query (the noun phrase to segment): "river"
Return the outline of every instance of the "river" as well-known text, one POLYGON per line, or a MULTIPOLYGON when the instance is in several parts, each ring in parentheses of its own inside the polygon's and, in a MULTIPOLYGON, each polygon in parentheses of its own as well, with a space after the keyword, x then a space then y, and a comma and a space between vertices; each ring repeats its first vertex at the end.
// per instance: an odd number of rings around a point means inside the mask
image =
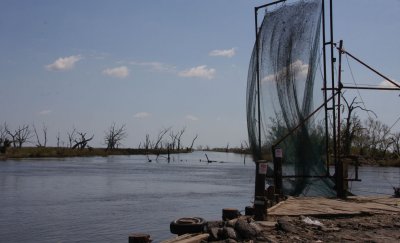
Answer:
MULTIPOLYGON (((251 203, 254 190, 254 165, 249 156, 228 153, 206 152, 210 160, 218 161, 214 163, 206 163, 205 152, 198 151, 193 153, 173 155, 170 164, 162 156, 156 161, 156 156, 150 156, 151 162, 144 156, 119 156, 53 159, 32 159, 10 160, 0 162, 0 242, 128 242, 128 234, 141 232, 150 234, 155 242, 172 237, 169 231, 169 223, 174 219, 182 217, 197 216, 210 220, 217 220, 221 218, 223 208, 232 207, 242 210, 251 203)), ((383 194, 390 195, 393 191, 391 185, 399 185, 399 168, 362 167, 359 172, 363 182, 352 183, 353 192, 364 195, 383 194)))

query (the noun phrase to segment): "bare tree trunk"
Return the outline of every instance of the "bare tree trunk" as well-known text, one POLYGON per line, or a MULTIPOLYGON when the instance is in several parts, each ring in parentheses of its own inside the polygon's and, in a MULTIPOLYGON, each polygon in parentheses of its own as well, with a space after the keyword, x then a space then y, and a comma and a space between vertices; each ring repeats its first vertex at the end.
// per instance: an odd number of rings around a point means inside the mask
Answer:
POLYGON ((105 142, 106 146, 107 144, 107 149, 113 149, 118 148, 121 143, 122 140, 127 136, 126 131, 125 125, 123 125, 120 127, 116 127, 116 125, 117 124, 113 123, 106 132, 106 134, 104 138, 105 142))
POLYGON ((178 133, 177 142, 178 140, 178 145, 177 150, 180 151, 181 147, 181 138, 184 133, 186 129, 185 127, 178 133))
POLYGON ((88 145, 86 144, 94 138, 94 136, 93 134, 90 138, 86 139, 85 136, 86 138, 86 133, 78 132, 78 135, 80 135, 80 139, 78 140, 75 139, 74 141, 75 143, 72 147, 72 149, 78 148, 83 149, 88 145))
POLYGON ((74 129, 70 132, 71 133, 67 132, 69 144, 69 148, 72 148, 74 140, 75 140, 76 132, 76 128, 72 128, 74 129))
POLYGON ((196 134, 196 135, 192 141, 190 148, 190 151, 193 151, 193 148, 195 140, 198 138, 198 134, 196 134))
POLYGON ((168 128, 161 130, 158 135, 157 139, 154 145, 154 149, 158 149, 159 146, 164 136, 171 128, 168 128))
POLYGON ((57 148, 61 147, 60 146, 60 132, 58 131, 56 139, 57 139, 57 148))

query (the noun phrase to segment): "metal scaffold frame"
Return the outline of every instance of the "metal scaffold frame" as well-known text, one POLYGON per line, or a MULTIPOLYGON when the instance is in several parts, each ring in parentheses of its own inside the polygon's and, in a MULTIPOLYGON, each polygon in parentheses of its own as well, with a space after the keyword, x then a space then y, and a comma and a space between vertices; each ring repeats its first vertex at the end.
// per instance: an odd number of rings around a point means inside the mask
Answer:
MULTIPOLYGON (((341 153, 341 136, 340 138, 341 120, 340 112, 342 91, 344 89, 364 89, 387 90, 400 90, 400 85, 391 80, 344 49, 342 39, 338 44, 334 42, 333 11, 333 0, 322 0, 322 44, 323 66, 323 88, 324 102, 316 109, 307 116, 297 126, 292 129, 272 146, 272 153, 274 161, 274 173, 275 191, 282 193, 282 178, 298 177, 302 176, 282 176, 281 164, 281 160, 275 156, 275 150, 279 148, 279 144, 306 122, 320 110, 324 107, 325 121, 325 132, 326 168, 327 172, 325 176, 315 176, 320 178, 327 177, 334 179, 337 198, 346 198, 347 194, 347 181, 359 181, 358 174, 356 170, 356 178, 350 179, 345 175, 341 153), (360 86, 356 87, 350 86, 345 86, 342 84, 341 67, 343 53, 345 54, 397 87, 366 87, 360 86), (330 160, 331 155, 329 149, 332 145, 332 157, 335 169, 333 177, 329 169, 331 163, 330 160), (338 68, 337 81, 335 74, 335 66, 336 60, 335 53, 336 49, 338 52, 338 68), (333 121, 330 126, 328 121, 330 116, 333 121), (331 131, 332 139, 330 143, 329 131, 331 131), (326 5, 326 1, 329 1, 329 6, 326 5)), ((280 0, 259 6, 254 8, 255 20, 255 33, 256 39, 255 43, 256 59, 257 104, 258 128, 258 140, 259 152, 262 148, 261 133, 261 112, 260 89, 260 51, 258 17, 258 11, 287 1, 288 0, 280 0)), ((265 188, 265 176, 260 173, 260 165, 266 161, 256 161, 255 200, 255 218, 260 220, 264 218, 264 203, 261 199, 263 197, 265 188)))

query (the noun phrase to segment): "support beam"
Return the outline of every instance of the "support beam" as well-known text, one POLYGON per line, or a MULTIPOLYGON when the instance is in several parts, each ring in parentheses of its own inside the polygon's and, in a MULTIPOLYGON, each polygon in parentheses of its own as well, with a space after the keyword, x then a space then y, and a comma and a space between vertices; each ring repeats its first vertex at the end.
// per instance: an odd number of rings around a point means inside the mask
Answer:
POLYGON ((265 198, 265 187, 266 171, 267 165, 266 161, 261 160, 257 160, 256 163, 255 187, 255 191, 254 210, 254 219, 257 221, 264 221, 266 217, 265 198))

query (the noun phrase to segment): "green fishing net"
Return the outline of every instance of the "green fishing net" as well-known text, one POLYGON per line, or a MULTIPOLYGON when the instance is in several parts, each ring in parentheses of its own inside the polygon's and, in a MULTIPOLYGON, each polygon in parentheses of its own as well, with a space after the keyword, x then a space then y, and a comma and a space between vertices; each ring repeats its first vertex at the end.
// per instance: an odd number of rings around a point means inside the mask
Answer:
MULTIPOLYGON (((315 106, 323 104, 322 80, 321 75, 315 75, 320 71, 321 44, 320 40, 322 8, 320 0, 311 0, 283 4, 273 9, 266 9, 265 13, 251 57, 248 74, 247 93, 247 119, 249 140, 255 160, 266 159, 271 161, 271 147, 291 130, 303 121, 314 110, 315 106), (257 69, 259 69, 260 99, 260 106, 258 106, 257 69), (260 108, 260 132, 259 123, 258 108, 260 108), (259 134, 261 134, 261 146, 259 146, 259 134)), ((284 179, 283 190, 286 195, 318 195, 331 196, 335 195, 334 184, 331 179, 322 177, 327 176, 325 142, 325 121, 324 112, 319 112, 278 145, 283 151, 283 161, 282 168, 284 179)), ((269 175, 274 172, 268 169, 269 175)))

